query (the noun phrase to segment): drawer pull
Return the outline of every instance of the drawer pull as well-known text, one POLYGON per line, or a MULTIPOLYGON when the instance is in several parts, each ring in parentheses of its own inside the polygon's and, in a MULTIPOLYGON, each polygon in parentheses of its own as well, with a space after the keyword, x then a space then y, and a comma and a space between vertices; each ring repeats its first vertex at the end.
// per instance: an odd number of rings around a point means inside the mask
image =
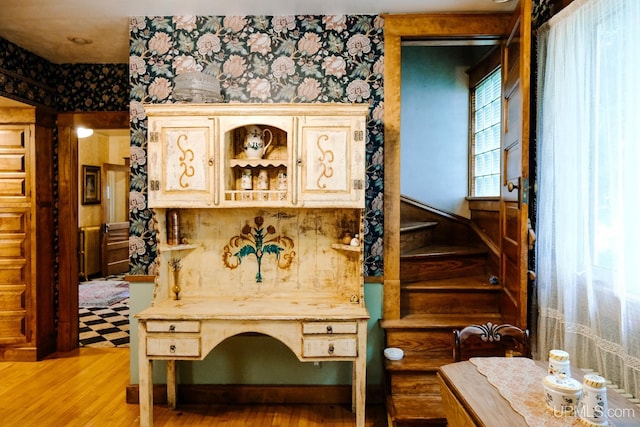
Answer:
POLYGON ((172 344, 171 346, 170 344, 170 351, 171 353, 175 353, 176 349, 176 346, 172 344))
POLYGON ((333 354, 334 350, 334 346, 332 342, 330 345, 329 343, 328 352, 329 354, 333 354))
POLYGON ((172 323, 169 327, 169 331, 171 332, 175 332, 176 326, 173 324, 172 323))
POLYGON ((332 333, 333 331, 333 329, 331 325, 329 325, 326 327, 327 333, 332 333))

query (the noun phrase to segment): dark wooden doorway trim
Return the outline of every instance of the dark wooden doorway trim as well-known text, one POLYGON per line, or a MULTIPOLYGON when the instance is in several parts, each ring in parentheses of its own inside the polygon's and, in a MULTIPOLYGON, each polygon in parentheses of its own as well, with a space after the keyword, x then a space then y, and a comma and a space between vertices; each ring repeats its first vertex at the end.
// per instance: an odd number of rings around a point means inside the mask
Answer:
POLYGON ((58 286, 58 324, 57 351, 70 351, 78 347, 79 343, 78 267, 78 142, 75 130, 78 126, 95 129, 126 129, 130 127, 128 111, 115 112, 58 113, 58 228, 59 244, 58 265, 59 269, 58 286))
POLYGON ((391 14, 383 15, 384 20, 385 56, 384 79, 385 92, 384 135, 384 279, 383 318, 388 320, 400 318, 400 141, 401 45, 403 40, 420 39, 470 39, 503 36, 511 17, 510 13, 497 14, 391 14))

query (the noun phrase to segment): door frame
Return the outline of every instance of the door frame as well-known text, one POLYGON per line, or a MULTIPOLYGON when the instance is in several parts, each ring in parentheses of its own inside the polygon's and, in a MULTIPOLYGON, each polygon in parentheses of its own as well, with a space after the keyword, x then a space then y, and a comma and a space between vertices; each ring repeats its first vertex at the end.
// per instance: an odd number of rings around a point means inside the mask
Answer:
POLYGON ((78 283, 79 277, 78 254, 78 140, 75 128, 82 127, 97 129, 130 129, 129 111, 111 112, 59 113, 57 117, 58 125, 58 246, 58 299, 57 316, 58 320, 57 351, 62 352, 71 351, 79 346, 79 316, 78 283))
MULTIPOLYGON (((129 218, 129 204, 130 172, 130 161, 127 157, 124 164, 103 163, 101 171, 102 177, 102 201, 103 199, 102 214, 101 257, 101 270, 104 277, 113 274, 109 268, 109 248, 113 243, 109 240, 110 225, 117 224, 126 224, 127 236, 128 236, 129 218), (125 174, 125 186, 124 203, 126 211, 126 221, 107 221, 107 216, 106 212, 110 197, 107 196, 110 189, 108 176, 110 171, 118 171, 125 174)), ((127 264, 126 271, 129 272, 129 257, 127 252, 126 260, 127 264)), ((126 246, 128 249, 128 237, 126 242, 122 241, 120 248, 126 246)), ((115 194, 115 190, 111 193, 115 194)))
POLYGON ((383 318, 389 320, 400 318, 400 177, 401 168, 400 131, 401 102, 400 98, 401 88, 401 45, 403 40, 414 39, 454 39, 458 38, 471 39, 502 38, 506 32, 512 17, 512 12, 507 13, 475 14, 383 14, 384 22, 385 57, 384 78, 385 93, 384 132, 384 279, 383 318))

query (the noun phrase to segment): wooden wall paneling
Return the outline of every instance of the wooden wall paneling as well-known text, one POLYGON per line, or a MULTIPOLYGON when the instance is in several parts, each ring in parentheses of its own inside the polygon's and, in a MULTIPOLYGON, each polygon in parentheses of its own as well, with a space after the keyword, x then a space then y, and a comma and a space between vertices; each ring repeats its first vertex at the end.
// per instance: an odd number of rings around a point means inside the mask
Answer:
POLYGON ((0 122, 3 126, 2 162, 3 176, 2 192, 0 199, 2 206, 0 256, 3 272, 0 285, 2 289, 0 340, 4 345, 0 347, 0 360, 36 361, 55 351, 55 313, 53 267, 54 254, 53 181, 53 129, 56 114, 50 110, 27 106, 21 107, 3 108, 0 122))

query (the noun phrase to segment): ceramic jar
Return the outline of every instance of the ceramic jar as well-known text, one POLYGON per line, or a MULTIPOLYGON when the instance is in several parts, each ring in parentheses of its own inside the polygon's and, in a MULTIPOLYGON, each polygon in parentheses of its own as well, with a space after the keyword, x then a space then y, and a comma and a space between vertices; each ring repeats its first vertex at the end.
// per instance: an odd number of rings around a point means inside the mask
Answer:
POLYGON ((582 395, 583 389, 582 384, 576 380, 563 374, 556 375, 546 375, 543 380, 545 404, 558 415, 573 415, 577 408, 582 395))
POLYGON ((253 178, 251 169, 248 168, 243 170, 241 177, 241 188, 244 190, 251 190, 252 188, 252 182, 253 178))
POLYGON ((562 374, 571 377, 570 362, 570 358, 569 354, 565 351, 557 349, 553 349, 549 351, 549 358, 548 373, 551 375, 555 375, 562 374))
POLYGON ((277 189, 279 192, 279 199, 282 200, 286 200, 288 187, 287 172, 285 169, 282 169, 278 171, 277 178, 277 189))
MULTIPOLYGON (((261 169, 258 175, 257 184, 257 190, 269 190, 269 177, 267 169, 261 169)), ((269 193, 265 191, 262 191, 258 193, 259 200, 268 200, 269 193)))
POLYGON ((606 382, 605 378, 594 374, 586 374, 583 378, 583 395, 578 407, 578 415, 583 423, 589 425, 603 426, 608 425, 607 413, 608 413, 607 393, 606 382))
POLYGON ((268 171, 264 169, 262 171, 261 169, 258 175, 257 188, 261 190, 265 190, 269 189, 269 180, 268 171))

